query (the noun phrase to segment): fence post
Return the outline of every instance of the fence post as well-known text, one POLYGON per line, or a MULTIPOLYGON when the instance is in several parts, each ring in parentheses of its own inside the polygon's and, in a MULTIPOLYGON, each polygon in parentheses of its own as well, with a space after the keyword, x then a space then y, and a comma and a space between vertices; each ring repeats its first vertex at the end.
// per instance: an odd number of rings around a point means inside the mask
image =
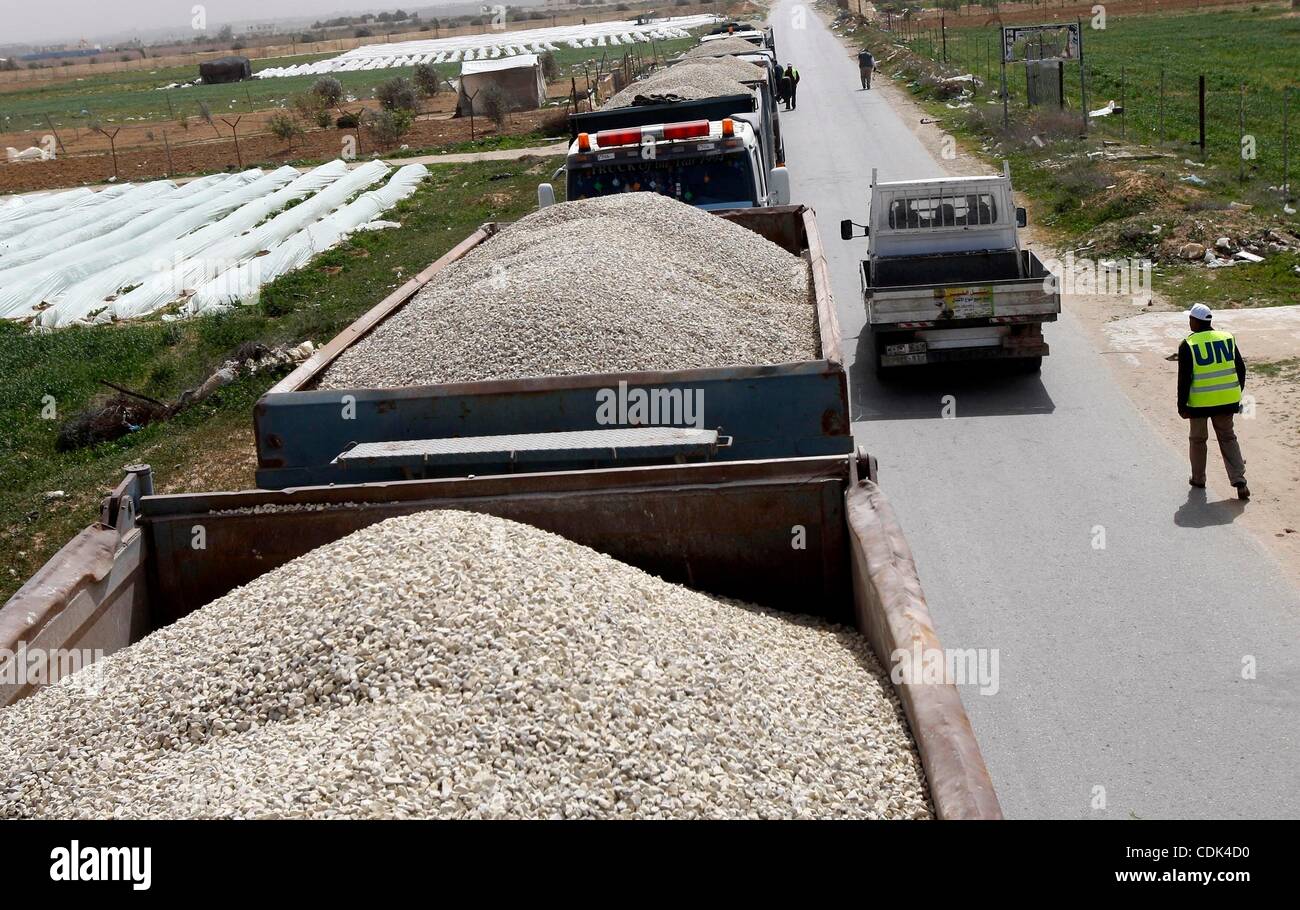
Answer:
POLYGON ((1201 158, 1204 160, 1206 152, 1206 101, 1205 78, 1204 74, 1200 74, 1198 78, 1199 112, 1199 142, 1201 158))
POLYGON ((1239 159, 1239 181, 1244 183, 1246 178, 1245 169, 1244 141, 1245 135, 1245 97, 1246 87, 1244 83, 1240 83, 1239 106, 1239 139, 1237 151, 1239 159))
POLYGON ((1120 118, 1121 128, 1121 138, 1126 140, 1126 67, 1121 65, 1121 103, 1120 108, 1121 114, 1120 118))
POLYGON ((1290 87, 1286 86, 1283 91, 1283 169, 1282 190, 1285 198, 1290 195, 1289 178, 1289 121, 1290 99, 1290 87))
POLYGON ((1165 92, 1165 68, 1162 64, 1160 71, 1159 117, 1159 140, 1162 145, 1165 141, 1164 114, 1165 92))
POLYGON ((1079 56, 1081 99, 1081 114, 1084 133, 1086 135, 1089 125, 1089 114, 1086 90, 1086 57, 1084 51, 1084 35, 1081 19, 1077 19, 1079 38, 1079 56))

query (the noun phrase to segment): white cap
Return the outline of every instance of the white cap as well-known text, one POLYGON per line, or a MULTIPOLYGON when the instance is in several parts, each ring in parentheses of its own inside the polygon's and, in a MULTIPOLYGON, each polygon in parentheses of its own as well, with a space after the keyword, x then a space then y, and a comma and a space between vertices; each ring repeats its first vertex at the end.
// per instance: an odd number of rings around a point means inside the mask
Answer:
POLYGON ((1202 303, 1196 303, 1185 314, 1189 316, 1205 322, 1211 321, 1213 316, 1212 312, 1208 306, 1202 303))

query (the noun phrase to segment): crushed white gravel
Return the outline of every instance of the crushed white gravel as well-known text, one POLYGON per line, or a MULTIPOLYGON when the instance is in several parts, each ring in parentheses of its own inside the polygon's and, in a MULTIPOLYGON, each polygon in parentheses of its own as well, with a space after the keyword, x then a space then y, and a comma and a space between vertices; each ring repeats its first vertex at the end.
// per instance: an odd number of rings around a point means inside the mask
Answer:
POLYGON ((486 515, 441 510, 393 518, 326 545, 252 582, 57 685, 0 711, 0 818, 373 817, 931 817, 927 786, 897 700, 863 638, 850 630, 712 598, 672 584, 547 532, 486 515))
POLYGON ((638 98, 649 100, 677 98, 683 100, 694 100, 749 93, 750 89, 741 84, 742 80, 759 80, 763 78, 763 71, 751 64, 732 58, 707 58, 699 61, 685 62, 655 72, 643 80, 630 84, 601 105, 602 110, 630 107, 637 103, 638 98))
POLYGON ((549 206, 516 222, 443 271, 413 299, 338 357, 317 382, 320 389, 379 388, 484 380, 621 371, 667 370, 782 363, 818 359, 818 332, 807 263, 750 230, 673 199, 653 193, 624 193, 549 206))
POLYGON ((736 54, 757 53, 764 49, 744 39, 735 37, 729 37, 702 43, 687 51, 683 56, 686 60, 736 54))

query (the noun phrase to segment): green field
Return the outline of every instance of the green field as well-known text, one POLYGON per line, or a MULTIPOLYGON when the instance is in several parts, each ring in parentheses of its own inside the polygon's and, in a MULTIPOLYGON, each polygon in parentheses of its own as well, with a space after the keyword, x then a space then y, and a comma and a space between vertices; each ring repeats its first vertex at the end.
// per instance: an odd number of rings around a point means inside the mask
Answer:
MULTIPOLYGON (((1084 51, 1087 64, 1087 107, 1098 110, 1111 100, 1124 107, 1125 115, 1091 120, 1106 138, 1168 145, 1181 153, 1198 154, 1198 75, 1206 76, 1206 160, 1235 171, 1240 160, 1239 119, 1244 111, 1244 133, 1254 138, 1255 158, 1244 160, 1246 176, 1280 183, 1284 162, 1284 135, 1289 134, 1290 174, 1293 180, 1300 166, 1300 19, 1285 5, 1276 4, 1247 9, 1198 13, 1111 17, 1103 30, 1092 29, 1084 19, 1084 51)), ((986 80, 985 92, 995 91, 999 81, 997 28, 964 27, 960 17, 948 17, 947 58, 950 65, 986 80)), ((937 29, 906 42, 915 52, 940 60, 944 47, 937 29)), ((1012 108, 1023 109, 1025 94, 1024 66, 1007 66, 1012 108)), ((1079 66, 1066 64, 1066 103, 1073 112, 1080 109, 1079 66)))
POLYGON ((204 381, 241 343, 253 341, 271 345, 311 340, 319 346, 486 221, 511 221, 536 206, 536 185, 559 161, 533 159, 436 166, 417 192, 385 216, 401 222, 402 228, 359 234, 264 288, 258 304, 186 321, 165 322, 158 318, 117 325, 81 326, 43 334, 30 333, 23 325, 0 320, 0 419, 0 603, 79 529, 95 520, 101 495, 120 480, 122 466, 136 461, 153 464, 161 488, 212 489, 221 484, 251 486, 252 476, 212 476, 247 454, 253 404, 282 374, 265 373, 239 380, 171 420, 150 425, 116 441, 62 454, 54 448, 59 424, 109 392, 102 379, 160 399, 170 399, 204 381), (56 412, 45 420, 41 408, 52 399, 56 412), (47 500, 44 493, 59 490, 64 498, 47 500))
MULTIPOLYGON (((110 73, 54 83, 44 83, 13 92, 0 93, 0 132, 48 129, 44 118, 48 113, 56 128, 86 127, 92 120, 117 124, 199 116, 199 103, 206 103, 213 114, 240 113, 288 105, 293 95, 307 91, 318 76, 300 76, 248 81, 236 84, 186 87, 160 91, 162 86, 189 81, 197 77, 197 66, 188 66, 110 73)), ((564 75, 581 75, 584 62, 597 63, 608 53, 610 60, 621 60, 625 50, 634 50, 648 57, 651 45, 641 43, 632 48, 618 47, 573 49, 563 46, 554 53, 564 75)), ((360 99, 373 97, 375 86, 395 76, 412 76, 414 67, 332 74, 342 83, 347 94, 360 99)), ((338 54, 320 54, 253 61, 254 73, 270 67, 315 62, 338 54)), ((659 54, 676 55, 694 45, 697 39, 690 37, 655 44, 659 54)), ((458 75, 460 64, 444 64, 436 66, 444 79, 458 75)))

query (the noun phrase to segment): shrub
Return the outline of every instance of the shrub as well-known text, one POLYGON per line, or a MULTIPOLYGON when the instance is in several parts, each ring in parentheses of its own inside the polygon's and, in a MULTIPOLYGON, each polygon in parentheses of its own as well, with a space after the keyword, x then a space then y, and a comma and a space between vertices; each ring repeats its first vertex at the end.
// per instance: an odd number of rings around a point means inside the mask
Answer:
POLYGON ((354 129, 358 127, 360 122, 360 118, 357 114, 348 112, 340 115, 336 121, 336 126, 341 129, 354 129))
POLYGON ((377 143, 385 147, 396 145, 411 129, 414 119, 412 112, 405 109, 386 109, 375 113, 369 113, 366 119, 366 127, 377 143))
POLYGON ((322 76, 313 82, 310 93, 318 98, 324 106, 335 107, 342 101, 344 94, 343 86, 338 79, 330 76, 322 76))
POLYGON ((378 85, 375 90, 375 95, 385 111, 396 111, 400 110, 414 112, 418 105, 418 97, 415 87, 410 80, 404 77, 395 77, 378 85))
POLYGON ((431 97, 439 93, 441 80, 435 67, 427 62, 416 65, 413 78, 416 86, 425 97, 431 97))
POLYGON ((504 92, 497 85, 491 85, 481 91, 478 97, 474 99, 474 106, 499 129, 503 128, 508 118, 509 106, 504 92))
POLYGON ((291 143, 294 139, 304 135, 304 131, 298 122, 286 112, 280 111, 272 115, 268 121, 268 127, 271 133, 279 139, 291 143))
POLYGON ((540 62, 544 77, 547 81, 551 81, 559 79, 561 75, 560 67, 553 51, 545 51, 540 58, 540 62))

